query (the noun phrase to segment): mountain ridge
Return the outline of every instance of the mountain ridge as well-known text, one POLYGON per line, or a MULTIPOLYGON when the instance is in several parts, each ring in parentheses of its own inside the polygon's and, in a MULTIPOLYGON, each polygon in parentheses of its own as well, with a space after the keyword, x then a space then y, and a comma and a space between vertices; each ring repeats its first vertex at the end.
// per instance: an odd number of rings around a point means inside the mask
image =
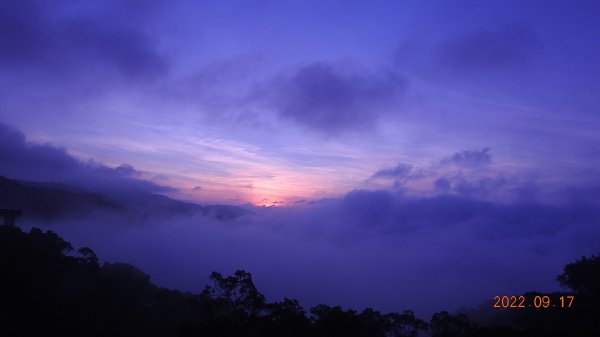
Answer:
POLYGON ((230 205, 202 205, 176 200, 163 195, 140 191, 104 192, 91 191, 81 187, 51 182, 34 182, 11 179, 0 175, 0 208, 11 208, 23 210, 25 216, 52 222, 62 220, 86 217, 96 212, 133 217, 139 220, 147 220, 151 218, 162 218, 177 215, 181 216, 202 215, 212 217, 218 220, 225 220, 234 219, 251 212, 241 207, 230 205))

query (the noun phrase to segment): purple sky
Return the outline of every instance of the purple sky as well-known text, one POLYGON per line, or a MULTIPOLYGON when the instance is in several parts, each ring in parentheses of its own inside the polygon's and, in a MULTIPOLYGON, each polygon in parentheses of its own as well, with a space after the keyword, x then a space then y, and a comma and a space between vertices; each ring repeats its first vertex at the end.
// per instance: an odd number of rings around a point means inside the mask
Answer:
MULTIPOLYGON (((600 29, 595 16, 599 8, 594 0, 574 3, 505 1, 495 3, 474 1, 424 1, 352 3, 347 1, 293 2, 261 1, 175 2, 167 6, 160 1, 76 1, 2 1, 0 26, 1 120, 23 131, 31 141, 50 142, 83 159, 92 158, 113 167, 126 163, 146 172, 149 178, 179 189, 177 196, 191 200, 257 204, 336 196, 368 184, 373 172, 402 163, 418 168, 432 166, 442 157, 464 150, 491 149, 494 174, 527 176, 548 188, 583 181, 599 174, 598 90, 600 79, 600 29)), ((409 186, 420 192, 431 192, 430 180, 409 186)))
MULTIPOLYGON (((388 281, 371 301, 366 293, 348 304, 378 303, 387 308, 394 308, 383 294, 403 279, 393 266, 403 266, 419 274, 403 284, 409 289, 436 275, 449 275, 446 292, 449 302, 454 284, 467 291, 473 284, 461 279, 499 281, 479 289, 472 302, 504 285, 511 289, 535 288, 541 278, 550 279, 538 289, 551 286, 553 277, 570 258, 599 251, 600 177, 600 4, 596 1, 212 1, 28 1, 0 1, 0 175, 27 180, 64 182, 98 189, 113 186, 162 193, 175 198, 202 203, 244 204, 285 206, 246 218, 249 229, 229 235, 210 228, 215 240, 258 250, 244 261, 242 248, 220 262, 232 268, 238 262, 263 273, 263 282, 277 282, 276 274, 264 261, 282 251, 276 262, 295 261, 305 273, 315 260, 318 269, 338 271, 324 284, 336 284, 336 277, 353 276, 355 284, 331 296, 333 303, 370 284, 347 260, 388 281), (506 276, 507 271, 526 272, 535 263, 541 273, 524 277, 524 283, 506 276), (447 274, 447 261, 466 261, 462 273, 447 274), (490 261, 498 264, 505 278, 484 270, 490 261), (514 267, 505 261, 518 257, 522 260, 514 267), (371 261, 383 256, 380 266, 371 261)), ((123 235, 127 238, 140 237, 140 253, 157 246, 173 248, 172 257, 188 256, 195 245, 188 237, 168 237, 160 225, 151 232, 123 235)), ((192 287, 161 274, 161 267, 128 250, 98 248, 111 258, 130 257, 167 285, 192 287)), ((188 221, 176 220, 173 224, 194 235, 188 221)), ((96 240, 79 233, 72 235, 83 243, 96 240)), ((203 254, 219 252, 217 245, 208 245, 203 254)), ((290 297, 301 288, 290 282, 290 297)))

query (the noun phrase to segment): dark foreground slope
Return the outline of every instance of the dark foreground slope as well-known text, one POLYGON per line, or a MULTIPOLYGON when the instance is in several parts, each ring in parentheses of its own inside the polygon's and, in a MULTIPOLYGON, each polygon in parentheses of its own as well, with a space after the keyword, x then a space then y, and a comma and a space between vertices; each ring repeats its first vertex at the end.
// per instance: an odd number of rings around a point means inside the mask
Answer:
POLYGON ((557 280, 574 291, 567 294, 527 294, 527 296, 575 296, 573 307, 566 309, 493 309, 488 305, 468 313, 472 317, 486 317, 486 324, 475 324, 464 314, 435 313, 429 322, 422 321, 410 311, 384 314, 367 308, 361 312, 323 305, 314 306, 308 314, 296 300, 289 299, 269 304, 255 286, 249 273, 241 271, 226 277, 214 272, 210 278, 210 283, 201 294, 195 295, 159 288, 151 283, 148 275, 128 264, 108 263, 100 265, 92 249, 82 248, 75 253, 71 245, 52 232, 43 232, 35 228, 26 233, 16 227, 0 226, 0 336, 260 336, 267 337, 316 336, 320 337, 483 336, 600 336, 600 257, 584 258, 566 266, 565 271, 557 280))
POLYGON ((150 283, 149 276, 130 265, 117 263, 100 266, 93 252, 87 248, 80 249, 77 254, 71 255, 72 249, 71 245, 52 232, 43 233, 38 229, 32 229, 30 233, 25 233, 15 227, 1 226, 0 232, 0 336, 176 336, 177 327, 194 313, 189 295, 156 287, 150 283))

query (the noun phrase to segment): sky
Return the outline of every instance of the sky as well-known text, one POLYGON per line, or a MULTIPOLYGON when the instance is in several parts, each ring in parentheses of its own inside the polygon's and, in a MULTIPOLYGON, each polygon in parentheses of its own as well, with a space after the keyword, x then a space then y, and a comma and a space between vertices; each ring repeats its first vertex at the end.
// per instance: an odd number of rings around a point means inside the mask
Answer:
MULTIPOLYGON (((419 274, 405 283, 417 287, 427 275, 447 275, 445 254, 473 269, 472 279, 499 280, 473 294, 472 303, 495 286, 521 290, 542 282, 530 265, 537 264, 549 288, 553 277, 570 258, 598 251, 600 219, 600 30, 598 1, 270 1, 71 1, 0 1, 0 175, 15 179, 60 182, 102 191, 111 188, 142 190, 202 204, 271 206, 277 209, 258 209, 242 232, 222 232, 209 226, 209 236, 235 247, 249 246, 258 251, 246 260, 240 247, 221 265, 247 264, 263 273, 266 284, 279 279, 264 261, 281 252, 278 261, 297 261, 301 273, 310 269, 311 261, 325 271, 335 264, 337 272, 324 275, 323 282, 336 283, 336 277, 354 275, 355 283, 332 300, 342 300, 371 282, 356 275, 366 270, 389 280, 388 287, 401 281, 400 273, 388 270, 400 264, 419 274), (496 261, 502 269, 526 273, 523 283, 494 273, 481 276, 489 261, 496 261), (510 256, 522 256, 517 267, 507 264, 501 247, 510 247, 510 256), (371 262, 384 256, 378 270, 371 262), (362 261, 356 271, 348 261, 362 261)), ((186 256, 196 246, 185 237, 164 235, 171 228, 161 225, 141 234, 137 228, 113 239, 140 238, 140 252, 159 246, 174 257, 186 256)), ((111 258, 130 257, 166 284, 190 289, 177 278, 164 278, 165 271, 123 243, 123 249, 98 248, 111 258)), ((172 225, 193 237, 200 236, 187 220, 177 219, 172 225)), ((454 284, 462 283, 459 272, 444 286, 450 299, 454 284)), ((381 291, 374 303, 393 309, 381 291)), ((85 243, 96 240, 79 232, 72 237, 85 243)), ((216 254, 218 246, 208 245, 202 254, 216 254)), ((368 296, 352 302, 363 306, 368 296)))

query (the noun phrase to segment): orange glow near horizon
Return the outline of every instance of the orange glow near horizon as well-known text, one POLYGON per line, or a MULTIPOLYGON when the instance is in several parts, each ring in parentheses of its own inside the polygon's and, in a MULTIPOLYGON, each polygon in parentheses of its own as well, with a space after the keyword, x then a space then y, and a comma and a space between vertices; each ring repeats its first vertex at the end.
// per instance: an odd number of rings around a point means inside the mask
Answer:
POLYGON ((300 184, 280 179, 276 179, 284 181, 256 181, 251 184, 243 186, 225 187, 211 187, 195 192, 191 199, 206 203, 207 200, 241 204, 250 203, 259 206, 288 206, 299 200, 320 198, 326 196, 331 196, 335 195, 335 190, 334 186, 329 186, 330 193, 320 192, 325 186, 322 184, 310 184, 304 183, 300 184))
POLYGON ((180 199, 201 203, 252 204, 258 206, 289 206, 300 200, 307 200, 335 196, 343 192, 332 179, 308 174, 301 175, 297 172, 290 172, 284 173, 279 170, 280 173, 261 177, 255 174, 253 179, 248 178, 249 174, 225 177, 219 179, 198 177, 197 178, 181 177, 177 183, 178 191, 166 193, 168 195, 180 199))

